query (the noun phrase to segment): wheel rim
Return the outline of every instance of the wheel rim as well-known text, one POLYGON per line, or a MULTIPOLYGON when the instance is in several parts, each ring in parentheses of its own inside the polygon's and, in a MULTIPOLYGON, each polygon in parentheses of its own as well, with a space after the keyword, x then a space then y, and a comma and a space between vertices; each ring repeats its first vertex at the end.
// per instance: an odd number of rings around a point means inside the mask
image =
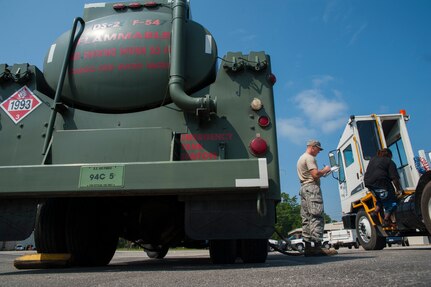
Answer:
POLYGON ((431 200, 429 200, 428 203, 428 216, 430 216, 431 218, 431 200))
POLYGON ((358 231, 359 235, 363 242, 367 243, 370 242, 371 238, 371 225, 368 219, 364 216, 362 216, 359 221, 359 227, 358 231))

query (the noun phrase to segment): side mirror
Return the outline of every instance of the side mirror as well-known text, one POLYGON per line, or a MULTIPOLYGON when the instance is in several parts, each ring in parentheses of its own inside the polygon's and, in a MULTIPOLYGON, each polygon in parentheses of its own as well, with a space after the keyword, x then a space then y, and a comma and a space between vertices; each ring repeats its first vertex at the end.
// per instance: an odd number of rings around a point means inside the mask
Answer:
POLYGON ((334 151, 330 151, 328 155, 329 156, 329 160, 331 168, 331 170, 330 172, 334 178, 338 180, 338 179, 334 174, 334 172, 338 172, 339 168, 339 166, 337 162, 337 160, 335 156, 336 150, 332 150, 334 151))
POLYGON ((333 167, 338 167, 337 161, 335 157, 335 155, 333 151, 332 150, 329 154, 329 158, 330 166, 333 167))

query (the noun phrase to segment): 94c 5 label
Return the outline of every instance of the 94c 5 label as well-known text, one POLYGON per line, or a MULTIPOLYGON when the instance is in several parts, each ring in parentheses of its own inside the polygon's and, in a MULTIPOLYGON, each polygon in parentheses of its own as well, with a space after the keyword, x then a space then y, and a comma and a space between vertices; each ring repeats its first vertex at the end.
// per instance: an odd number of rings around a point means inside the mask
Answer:
POLYGON ((124 187, 124 166, 120 165, 118 166, 82 166, 80 170, 80 174, 79 185, 80 188, 97 187, 124 187))

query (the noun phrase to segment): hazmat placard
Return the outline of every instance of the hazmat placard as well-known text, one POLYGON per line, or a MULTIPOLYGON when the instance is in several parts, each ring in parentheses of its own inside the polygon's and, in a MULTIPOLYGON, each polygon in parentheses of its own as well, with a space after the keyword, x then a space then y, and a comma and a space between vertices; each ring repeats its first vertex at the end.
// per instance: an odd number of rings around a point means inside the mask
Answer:
POLYGON ((14 93, 7 99, 1 103, 1 107, 12 120, 16 124, 20 122, 24 118, 28 115, 34 110, 42 103, 40 99, 35 95, 32 92, 27 86, 23 86, 23 87, 14 93))

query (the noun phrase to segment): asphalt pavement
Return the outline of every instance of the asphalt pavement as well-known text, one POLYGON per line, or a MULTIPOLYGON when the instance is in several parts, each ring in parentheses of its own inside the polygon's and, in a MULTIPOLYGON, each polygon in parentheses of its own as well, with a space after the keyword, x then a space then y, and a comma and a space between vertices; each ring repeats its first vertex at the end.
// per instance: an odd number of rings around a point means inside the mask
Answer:
POLYGON ((35 253, 31 251, 0 252, 0 286, 14 287, 49 286, 63 287, 102 286, 112 287, 117 286, 155 286, 159 287, 168 286, 218 286, 222 287, 233 286, 377 286, 431 286, 431 246, 392 247, 379 251, 366 251, 362 249, 353 249, 341 248, 338 255, 329 257, 318 257, 288 256, 275 252, 269 253, 268 260, 262 264, 242 264, 239 260, 236 264, 224 265, 215 265, 210 262, 208 250, 200 250, 170 251, 165 259, 150 259, 141 251, 117 251, 110 265, 103 267, 81 268, 77 267, 54 269, 17 270, 12 263, 19 255, 35 253))

